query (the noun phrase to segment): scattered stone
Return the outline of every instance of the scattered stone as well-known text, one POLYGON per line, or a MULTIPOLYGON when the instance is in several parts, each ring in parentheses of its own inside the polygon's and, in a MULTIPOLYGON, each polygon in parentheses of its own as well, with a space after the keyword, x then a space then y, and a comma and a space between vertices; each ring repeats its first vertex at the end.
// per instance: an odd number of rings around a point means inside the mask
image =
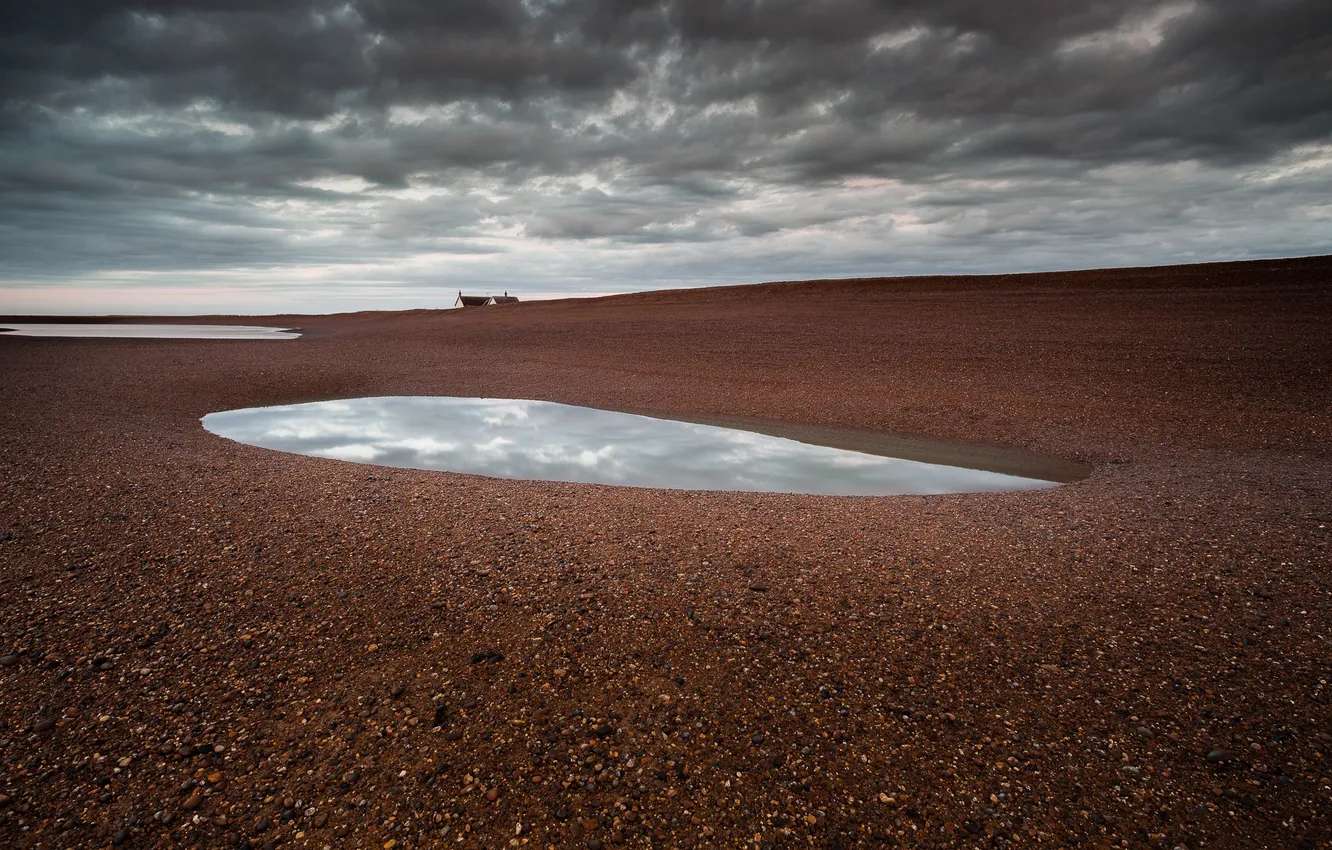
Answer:
POLYGON ((447 722, 448 716, 446 706, 441 704, 435 710, 432 722, 432 726, 435 728, 443 727, 447 722))
POLYGON ((32 731, 39 734, 45 733, 53 729, 57 726, 57 719, 53 717, 45 717, 35 722, 32 727, 32 731))
POLYGON ((203 797, 198 791, 194 791, 184 802, 181 806, 187 811, 192 811, 200 806, 203 801, 203 797))
POLYGON ((1222 763, 1230 761, 1233 757, 1231 753, 1224 749, 1214 749, 1206 754, 1206 761, 1210 763, 1222 763))
POLYGON ((112 845, 119 846, 128 841, 130 834, 129 830, 125 828, 121 828, 112 836, 111 841, 112 845))
POLYGON ((8 654, 0 657, 0 667, 12 667, 18 664, 19 660, 19 656, 15 654, 8 654))

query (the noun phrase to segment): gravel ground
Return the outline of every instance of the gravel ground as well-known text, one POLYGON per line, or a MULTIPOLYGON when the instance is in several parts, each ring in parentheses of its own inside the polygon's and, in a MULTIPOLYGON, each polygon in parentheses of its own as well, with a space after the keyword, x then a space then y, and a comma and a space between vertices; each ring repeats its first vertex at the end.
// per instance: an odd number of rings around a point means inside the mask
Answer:
POLYGON ((305 328, 297 342, 0 339, 0 842, 4 847, 1030 847, 1327 847, 1332 839, 1329 558, 1332 518, 1332 257, 1299 260, 1049 275, 778 284, 448 311, 230 320, 305 328), (683 417, 915 435, 1039 454, 1091 469, 1087 478, 1050 490, 1007 494, 857 498, 671 491, 499 480, 324 461, 247 447, 207 434, 198 419, 210 410, 383 393, 532 398, 683 417))

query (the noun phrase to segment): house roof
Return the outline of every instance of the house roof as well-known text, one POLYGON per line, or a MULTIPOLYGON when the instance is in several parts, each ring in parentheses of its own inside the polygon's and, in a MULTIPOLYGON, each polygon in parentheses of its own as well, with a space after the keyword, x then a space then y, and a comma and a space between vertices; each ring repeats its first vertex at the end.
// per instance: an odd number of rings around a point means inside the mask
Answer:
POLYGON ((491 303, 491 298, 487 296, 473 296, 459 295, 456 303, 460 303, 463 307, 474 306, 484 306, 491 303))
POLYGON ((505 303, 516 303, 520 300, 517 297, 504 295, 505 296, 494 296, 492 299, 495 304, 505 303))

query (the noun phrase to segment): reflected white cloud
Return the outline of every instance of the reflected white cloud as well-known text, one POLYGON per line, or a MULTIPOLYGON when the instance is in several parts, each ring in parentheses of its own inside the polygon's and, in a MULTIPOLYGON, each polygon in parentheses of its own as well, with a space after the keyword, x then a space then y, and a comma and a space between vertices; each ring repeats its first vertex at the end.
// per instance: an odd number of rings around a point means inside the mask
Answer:
POLYGON ((377 397, 220 412, 203 417, 208 431, 249 445, 309 455, 408 468, 434 469, 500 477, 680 489, 759 491, 836 495, 893 495, 1033 489, 1056 486, 1054 482, 835 449, 749 432, 538 401, 434 397, 377 397))

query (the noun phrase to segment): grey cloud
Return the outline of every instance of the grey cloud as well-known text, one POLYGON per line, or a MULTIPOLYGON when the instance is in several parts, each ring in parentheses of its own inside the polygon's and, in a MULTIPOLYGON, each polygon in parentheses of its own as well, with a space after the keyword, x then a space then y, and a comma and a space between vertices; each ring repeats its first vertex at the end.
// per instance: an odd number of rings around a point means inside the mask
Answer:
POLYGON ((141 0, 137 2, 51 0, 17 7, 0 34, 0 249, 12 274, 40 280, 120 270, 234 268, 395 262, 415 254, 481 258, 448 266, 458 276, 519 269, 547 281, 617 273, 626 251, 653 255, 663 281, 909 270, 963 270, 1005 255, 1013 268, 1068 261, 1111 262, 1119 255, 1067 249, 1076 244, 1192 259, 1226 232, 1218 251, 1328 250, 1322 201, 1332 135, 1332 6, 1318 0, 1021 0, 996 4, 967 0, 497 0, 141 0), (1264 204, 1266 219, 1243 221, 1254 204, 1264 204))

